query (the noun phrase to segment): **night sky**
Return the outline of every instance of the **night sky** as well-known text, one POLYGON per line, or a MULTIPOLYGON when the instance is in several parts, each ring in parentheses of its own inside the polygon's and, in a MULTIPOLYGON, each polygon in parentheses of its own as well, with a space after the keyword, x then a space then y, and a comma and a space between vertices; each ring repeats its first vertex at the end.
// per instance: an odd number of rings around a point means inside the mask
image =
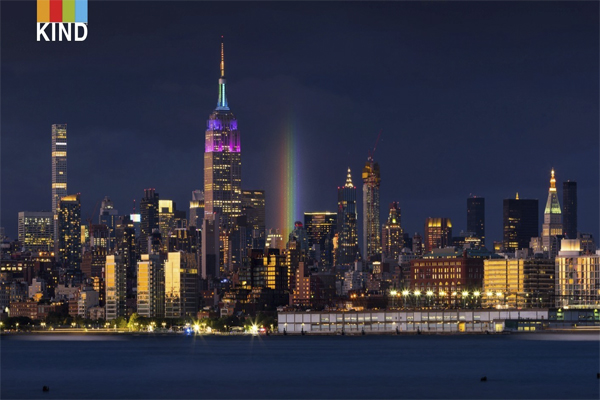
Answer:
MULTIPOLYGON (((337 186, 343 185, 348 165, 362 198, 360 172, 380 130, 382 134, 374 157, 381 167, 381 220, 385 222, 389 202, 400 202, 404 231, 422 233, 425 217, 452 217, 455 235, 466 228, 466 198, 471 194, 486 197, 486 244, 502 239, 502 199, 516 196, 540 199, 540 219, 547 196, 551 169, 555 167, 561 205, 563 180, 578 181, 579 230, 599 237, 599 2, 510 2, 278 3, 140 2, 89 2, 89 35, 85 42, 36 42, 36 2, 1 2, 1 222, 10 238, 17 236, 17 212, 51 210, 51 123, 68 123, 68 192, 82 194, 82 220, 87 220, 102 197, 110 195, 121 214, 129 213, 145 188, 154 187, 161 197, 177 201, 177 208, 187 210, 193 189, 202 189, 204 132, 207 118, 217 104, 220 36, 224 34, 229 106, 238 119, 242 138, 243 188, 267 191, 267 227, 279 227, 282 207, 295 203, 295 218, 301 219, 303 211, 337 210, 337 186), (284 201, 285 186, 281 177, 285 157, 295 157, 296 201, 284 201), (286 137, 292 137, 291 151, 284 150, 286 137)), ((359 199, 359 218, 362 222, 362 207, 359 199)))

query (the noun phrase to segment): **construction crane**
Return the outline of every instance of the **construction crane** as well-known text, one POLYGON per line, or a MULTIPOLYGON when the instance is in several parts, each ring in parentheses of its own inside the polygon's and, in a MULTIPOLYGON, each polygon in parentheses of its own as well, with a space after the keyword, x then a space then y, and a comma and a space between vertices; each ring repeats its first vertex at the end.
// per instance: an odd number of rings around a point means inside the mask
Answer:
POLYGON ((379 132, 379 133, 376 140, 375 145, 372 151, 368 151, 368 157, 369 161, 372 161, 378 144, 383 128, 379 132))

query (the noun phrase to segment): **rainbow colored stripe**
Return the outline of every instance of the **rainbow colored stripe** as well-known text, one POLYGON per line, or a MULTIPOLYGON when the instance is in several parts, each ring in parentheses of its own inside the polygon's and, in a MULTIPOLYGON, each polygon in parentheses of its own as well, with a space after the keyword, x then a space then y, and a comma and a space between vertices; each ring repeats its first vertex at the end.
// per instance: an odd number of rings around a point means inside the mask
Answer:
POLYGON ((37 23, 88 23, 88 0, 37 0, 37 23))
MULTIPOLYGON (((282 142, 281 161, 281 175, 279 189, 280 210, 278 223, 284 242, 287 242, 289 233, 292 231, 295 221, 300 219, 299 185, 300 185, 298 161, 299 159, 298 154, 299 148, 292 124, 290 123, 285 129, 282 142)), ((287 119, 291 121, 292 117, 287 119)))

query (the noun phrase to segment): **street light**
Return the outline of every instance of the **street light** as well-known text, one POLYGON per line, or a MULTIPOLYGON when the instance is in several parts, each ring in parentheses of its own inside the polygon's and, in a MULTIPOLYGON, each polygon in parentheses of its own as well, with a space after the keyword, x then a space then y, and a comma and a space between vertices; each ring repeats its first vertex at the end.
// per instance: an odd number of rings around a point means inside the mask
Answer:
POLYGON ((460 294, 462 295, 463 303, 463 308, 466 308, 466 302, 468 299, 469 293, 468 291, 464 291, 460 294))
POLYGON ((431 298, 433 295, 433 291, 429 290, 426 293, 426 294, 428 301, 428 306, 431 307, 431 298))
POLYGON ((421 291, 417 290, 414 293, 415 296, 417 301, 416 300, 417 307, 420 307, 419 300, 419 296, 421 295, 421 291))
POLYGON ((406 306, 406 300, 410 293, 408 289, 407 291, 406 289, 402 291, 403 301, 403 305, 405 309, 406 306))
POLYGON ((444 299, 446 295, 446 292, 444 291, 440 291, 439 294, 439 296, 442 300, 442 304, 444 303, 444 299))
POLYGON ((475 291, 473 294, 473 295, 475 299, 475 306, 477 306, 477 302, 479 297, 481 294, 479 291, 475 291))
POLYGON ((392 308, 396 307, 395 306, 395 300, 397 293, 397 291, 396 290, 392 290, 391 289, 390 294, 392 297, 392 308))

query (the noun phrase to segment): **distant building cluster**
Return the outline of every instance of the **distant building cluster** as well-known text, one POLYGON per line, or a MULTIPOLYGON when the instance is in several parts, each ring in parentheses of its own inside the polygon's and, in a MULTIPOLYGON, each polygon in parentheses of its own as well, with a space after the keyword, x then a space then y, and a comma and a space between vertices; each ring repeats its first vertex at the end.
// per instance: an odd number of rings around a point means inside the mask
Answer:
POLYGON ((343 185, 337 188, 337 210, 304 212, 304 219, 294 224, 288 237, 282 237, 279 229, 265 229, 265 190, 242 189, 241 135, 227 99, 224 54, 222 44, 218 104, 208 118, 205 136, 203 189, 192 190, 188 212, 153 188, 145 189, 138 205, 129 213, 119 212, 108 196, 101 200, 97 219, 82 219, 81 208, 82 195, 67 189, 67 124, 56 124, 51 127, 52 149, 51 212, 19 212, 17 241, 3 237, 0 271, 0 317, 17 316, 39 319, 68 315, 87 319, 111 321, 134 314, 150 318, 196 318, 200 315, 252 315, 260 311, 291 310, 379 309, 386 308, 444 309, 485 308, 504 309, 568 307, 597 308, 600 302, 600 257, 591 234, 582 233, 577 230, 577 183, 564 181, 562 209, 558 198, 555 171, 551 171, 550 185, 540 232, 538 199, 504 199, 503 204, 503 241, 486 244, 484 198, 473 196, 466 199, 466 231, 455 233, 450 217, 432 217, 425 219, 423 232, 410 235, 403 230, 400 203, 390 203, 386 220, 380 222, 380 167, 371 152, 362 171, 362 238, 360 238, 356 188, 349 168, 343 185))

